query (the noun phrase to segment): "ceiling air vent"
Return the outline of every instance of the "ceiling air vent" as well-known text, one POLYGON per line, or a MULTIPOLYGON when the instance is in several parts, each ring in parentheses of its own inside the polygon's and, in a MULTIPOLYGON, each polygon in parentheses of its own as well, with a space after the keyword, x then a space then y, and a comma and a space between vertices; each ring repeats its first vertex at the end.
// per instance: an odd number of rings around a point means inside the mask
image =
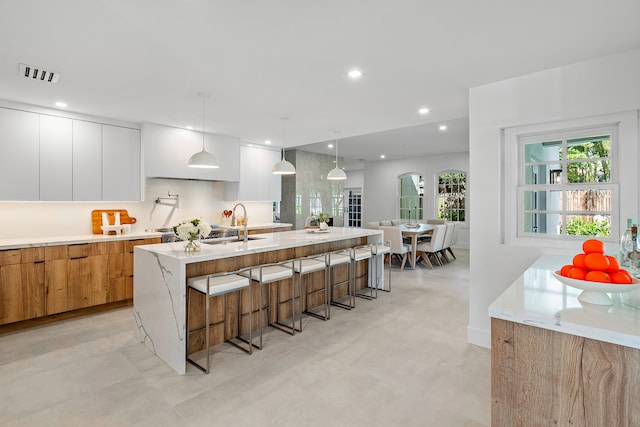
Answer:
POLYGON ((54 71, 47 70, 40 67, 23 64, 20 64, 19 74, 24 77, 30 79, 50 83, 57 83, 59 78, 59 73, 54 71))

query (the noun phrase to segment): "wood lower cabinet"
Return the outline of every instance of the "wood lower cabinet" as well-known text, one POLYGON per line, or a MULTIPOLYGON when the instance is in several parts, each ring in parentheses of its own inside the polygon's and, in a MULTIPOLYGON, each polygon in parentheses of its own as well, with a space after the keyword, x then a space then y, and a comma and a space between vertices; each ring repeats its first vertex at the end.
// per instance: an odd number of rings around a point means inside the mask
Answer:
POLYGON ((637 426, 640 419, 640 350, 587 338, 493 318, 492 323, 491 371, 492 417, 492 426, 637 426))
POLYGON ((133 300, 133 247, 137 245, 160 243, 160 238, 142 239, 18 249, 0 251, 0 325, 53 315, 114 302, 133 300))
POLYGON ((90 243, 77 245, 57 246, 45 248, 46 315, 48 315, 99 305, 108 302, 108 242, 103 243, 90 243))
POLYGON ((44 248, 28 248, 22 249, 0 251, 0 324, 10 323, 40 317, 45 315, 45 283, 44 248))

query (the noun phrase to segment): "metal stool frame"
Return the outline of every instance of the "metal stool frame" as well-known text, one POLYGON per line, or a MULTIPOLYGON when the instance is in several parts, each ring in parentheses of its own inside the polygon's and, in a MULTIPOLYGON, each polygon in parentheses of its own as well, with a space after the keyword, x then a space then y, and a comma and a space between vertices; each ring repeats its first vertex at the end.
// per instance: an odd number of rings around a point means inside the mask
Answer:
MULTIPOLYGON (((311 316, 325 321, 330 319, 330 310, 328 270, 326 260, 325 260, 315 255, 295 259, 293 264, 297 263, 297 269, 294 264, 294 270, 299 278, 299 287, 302 293, 302 288, 303 276, 306 276, 305 287, 304 285, 305 305, 304 310, 300 309, 300 314, 304 313, 311 316), (324 289, 325 295, 324 312, 325 312, 324 316, 310 310, 308 306, 308 299, 309 293, 308 289, 309 285, 309 275, 312 273, 317 272, 324 269, 324 289), (305 260, 311 260, 321 264, 323 268, 313 268, 305 272, 303 264, 305 260)), ((300 332, 302 329, 302 322, 300 318, 300 332)))
POLYGON ((388 255, 389 262, 388 269, 388 289, 381 288, 382 291, 389 292, 391 291, 391 262, 392 258, 391 249, 391 241, 389 240, 385 242, 379 242, 373 245, 372 248, 373 256, 375 264, 376 284, 376 289, 380 289, 379 285, 378 270, 378 261, 380 257, 382 257, 383 263, 383 269, 382 274, 384 274, 384 256, 388 255))
POLYGON ((351 249, 347 248, 326 253, 324 257, 329 274, 330 304, 342 308, 349 310, 355 308, 355 293, 351 273, 352 269, 351 262, 351 249), (348 304, 333 300, 333 288, 344 284, 346 283, 348 287, 347 295, 349 296, 349 302, 348 304), (338 283, 334 283, 335 272, 334 267, 348 263, 347 269, 348 275, 347 280, 338 283), (336 259, 342 259, 342 257, 346 257, 347 261, 341 261, 334 264, 331 257, 341 256, 336 259))
MULTIPOLYGON (((252 354, 252 306, 252 300, 251 283, 249 279, 246 286, 239 286, 226 290, 212 293, 211 279, 217 277, 221 277, 233 275, 241 276, 241 273, 247 270, 252 270, 249 268, 231 272, 223 272, 206 275, 207 285, 206 290, 206 294, 192 286, 188 286, 188 292, 187 297, 190 302, 190 295, 192 290, 205 295, 205 349, 207 353, 206 362, 206 367, 202 366, 187 355, 186 360, 193 365, 201 370, 207 375, 210 370, 210 324, 209 320, 210 306, 210 298, 217 296, 224 296, 224 306, 223 310, 224 314, 224 319, 221 323, 226 324, 227 300, 227 294, 234 292, 240 292, 241 289, 248 288, 249 292, 249 341, 245 340, 240 336, 241 300, 240 294, 238 298, 237 320, 238 326, 238 335, 237 339, 249 344, 248 349, 230 339, 223 341, 229 343, 249 354, 252 354)), ((188 352, 189 346, 189 316, 187 312, 186 327, 186 347, 188 352)), ((200 276, 192 279, 200 279, 205 276, 200 276)))
MULTIPOLYGON (((262 297, 262 285, 286 279, 291 277, 291 302, 292 316, 291 325, 286 325, 276 321, 270 325, 275 328, 294 335, 297 330, 295 326, 296 311, 295 310, 295 287, 294 264, 294 260, 288 260, 279 262, 259 265, 260 266, 253 266, 248 276, 245 271, 242 275, 246 277, 250 277, 252 281, 259 283, 259 329, 260 333, 259 338, 259 345, 253 344, 257 349, 263 349, 263 321, 262 310, 263 306, 262 297), (264 279, 264 270, 270 267, 285 267, 291 270, 291 275, 282 277, 278 276, 269 280, 264 279)), ((267 299, 270 303, 267 307, 267 322, 269 322, 271 310, 271 290, 269 285, 267 288, 267 299)), ((279 287, 277 293, 277 300, 276 313, 280 303, 279 300, 279 287)))
MULTIPOLYGON (((352 275, 354 284, 353 283, 354 295, 361 298, 371 300, 377 298, 377 280, 376 283, 375 291, 373 286, 368 286, 371 294, 367 295, 358 292, 355 290, 357 278, 358 279, 366 276, 364 275, 360 276, 356 276, 357 272, 357 262, 367 260, 370 262, 373 256, 373 244, 365 244, 367 245, 356 246, 351 249, 351 267, 353 271, 352 275), (364 250, 368 248, 368 252, 364 250)), ((367 270, 371 270, 369 266, 367 270)), ((377 278, 377 271, 376 276, 377 278)))

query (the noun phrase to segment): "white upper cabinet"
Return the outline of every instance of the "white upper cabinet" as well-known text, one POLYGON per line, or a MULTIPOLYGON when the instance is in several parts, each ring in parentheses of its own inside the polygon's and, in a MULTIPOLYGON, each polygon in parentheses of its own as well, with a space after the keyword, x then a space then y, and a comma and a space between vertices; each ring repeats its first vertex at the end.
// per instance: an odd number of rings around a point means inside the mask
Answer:
POLYGON ((141 171, 141 149, 140 130, 119 126, 57 116, 53 114, 32 112, 11 108, 0 107, 0 200, 11 201, 91 201, 95 200, 114 201, 141 201, 142 176, 141 171))
POLYGON ((102 124, 102 200, 125 201, 134 201, 141 200, 141 163, 140 130, 102 124))
POLYGON ((0 108, 0 200, 15 201, 31 201, 39 199, 39 114, 0 108))
POLYGON ((39 200, 48 201, 71 201, 73 196, 72 186, 73 176, 73 156, 72 152, 73 146, 72 119, 44 115, 40 115, 39 137, 40 141, 39 158, 40 168, 40 191, 39 200))
POLYGON ((225 199, 231 201, 281 201, 281 176, 272 174, 272 168, 280 159, 280 152, 270 149, 258 147, 240 146, 240 178, 238 182, 231 182, 225 183, 225 199))
POLYGON ((98 123, 75 120, 73 122, 73 200, 91 201, 102 200, 102 125, 98 123))
POLYGON ((189 159, 192 155, 202 150, 203 141, 201 132, 193 131, 153 124, 146 123, 142 124, 142 140, 144 155, 144 173, 146 177, 155 178, 166 178, 191 179, 217 181, 237 181, 239 177, 239 151, 240 143, 238 139, 221 135, 206 133, 205 138, 205 149, 217 157, 220 167, 216 169, 191 168, 187 166, 189 159))

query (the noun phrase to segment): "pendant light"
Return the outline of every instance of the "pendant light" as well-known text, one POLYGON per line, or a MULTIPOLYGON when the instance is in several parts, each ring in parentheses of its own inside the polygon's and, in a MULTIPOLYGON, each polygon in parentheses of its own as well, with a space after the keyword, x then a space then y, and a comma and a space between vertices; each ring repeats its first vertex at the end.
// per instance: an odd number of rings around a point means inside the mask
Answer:
POLYGON ((295 166, 284 158, 285 132, 284 133, 285 122, 287 119, 287 117, 281 117, 282 123, 282 157, 281 161, 275 164, 272 169, 272 174, 281 175, 291 175, 296 173, 295 166))
POLYGON ((197 168, 219 168, 219 164, 217 159, 215 155, 206 151, 205 148, 205 101, 207 97, 204 93, 197 94, 202 97, 203 103, 202 111, 203 113, 202 140, 202 151, 192 155, 188 162, 188 167, 197 168))
POLYGON ((335 143, 336 153, 335 168, 330 171, 327 175, 327 180, 346 180, 347 178, 346 174, 343 170, 338 167, 338 142, 337 135, 340 131, 333 131, 336 135, 335 143))

